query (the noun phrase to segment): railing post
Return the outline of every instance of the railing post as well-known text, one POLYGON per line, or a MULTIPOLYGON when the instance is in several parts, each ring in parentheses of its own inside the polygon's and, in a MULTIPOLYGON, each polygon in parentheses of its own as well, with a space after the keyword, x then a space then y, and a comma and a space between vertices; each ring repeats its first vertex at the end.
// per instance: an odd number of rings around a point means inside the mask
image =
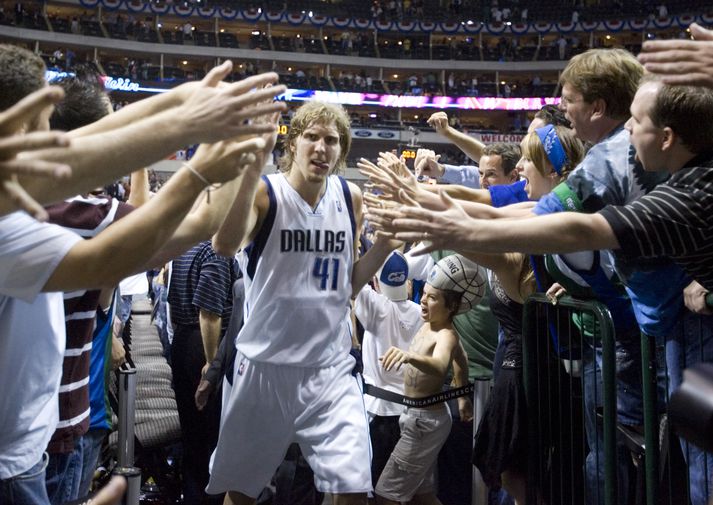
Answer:
POLYGON ((118 468, 116 473, 123 475, 127 478, 127 490, 122 504, 131 505, 138 505, 139 501, 141 482, 141 471, 134 467, 135 413, 136 381, 136 369, 132 367, 127 369, 121 369, 118 374, 119 380, 118 396, 119 400, 119 410, 117 414, 119 422, 118 431, 118 468))
POLYGON ((657 411, 657 366, 655 338, 642 333, 641 343, 642 365, 642 374, 644 417, 645 463, 646 501, 647 505, 657 505, 658 495, 659 448, 659 431, 657 411))

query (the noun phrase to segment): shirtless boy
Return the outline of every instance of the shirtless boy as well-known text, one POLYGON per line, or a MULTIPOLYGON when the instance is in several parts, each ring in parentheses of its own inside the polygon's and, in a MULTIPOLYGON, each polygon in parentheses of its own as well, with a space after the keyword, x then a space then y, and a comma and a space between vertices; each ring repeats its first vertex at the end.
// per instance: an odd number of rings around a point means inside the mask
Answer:
MULTIPOLYGON (((440 393, 451 361, 464 364, 456 368, 456 386, 465 385, 468 379, 466 358, 452 324, 453 317, 458 313, 462 293, 438 288, 427 282, 421 301, 421 317, 425 322, 414 338, 408 351, 392 346, 380 359, 386 371, 406 365, 404 377, 404 395, 414 398, 421 398, 440 393)), ((438 453, 448 437, 451 426, 451 415, 447 403, 441 403, 421 408, 407 408, 400 418, 401 436, 382 473, 375 490, 378 505, 405 503, 422 504, 441 504, 436 495, 434 475, 438 453)), ((460 397, 458 409, 473 408, 468 397, 460 397)))

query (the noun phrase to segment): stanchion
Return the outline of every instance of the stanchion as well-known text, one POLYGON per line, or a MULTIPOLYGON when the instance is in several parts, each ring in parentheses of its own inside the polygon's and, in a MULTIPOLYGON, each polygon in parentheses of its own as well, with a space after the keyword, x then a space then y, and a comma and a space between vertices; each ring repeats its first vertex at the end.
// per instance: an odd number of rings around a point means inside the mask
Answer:
POLYGON ((118 467, 114 472, 127 477, 127 491, 121 504, 130 505, 138 505, 139 501, 141 482, 141 470, 134 467, 135 413, 136 379, 136 368, 120 369, 118 375, 119 379, 118 398, 119 396, 118 426, 118 467))

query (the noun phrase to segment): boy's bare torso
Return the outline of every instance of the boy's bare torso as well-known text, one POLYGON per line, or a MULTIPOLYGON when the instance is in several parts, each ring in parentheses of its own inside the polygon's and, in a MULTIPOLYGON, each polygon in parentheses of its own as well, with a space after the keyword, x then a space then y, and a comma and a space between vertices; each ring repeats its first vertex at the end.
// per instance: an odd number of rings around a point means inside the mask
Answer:
MULTIPOLYGON (((406 396, 419 398, 429 396, 441 392, 445 378, 445 376, 436 376, 432 374, 427 374, 421 371, 411 364, 407 364, 404 373, 404 393, 406 396)), ((428 324, 424 324, 413 339, 409 348, 410 352, 424 356, 432 357, 435 346, 440 333, 448 330, 442 330, 439 332, 431 330, 428 324)))

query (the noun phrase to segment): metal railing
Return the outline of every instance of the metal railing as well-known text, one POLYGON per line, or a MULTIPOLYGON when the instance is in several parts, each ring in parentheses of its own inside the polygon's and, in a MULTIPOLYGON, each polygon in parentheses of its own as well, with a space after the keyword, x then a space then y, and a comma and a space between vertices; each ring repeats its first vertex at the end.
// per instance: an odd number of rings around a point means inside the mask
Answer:
MULTIPOLYGON (((617 422, 617 371, 615 329, 607 306, 595 301, 580 301, 567 296, 560 299, 555 307, 544 294, 536 294, 526 301, 523 322, 523 369, 528 418, 528 503, 560 503, 670 505, 706 505, 713 494, 713 455, 678 437, 674 426, 670 422, 668 400, 673 390, 680 385, 684 369, 701 362, 713 362, 713 318, 693 314, 683 308, 672 334, 664 339, 641 334, 641 362, 643 409, 643 426, 626 426, 617 422)), ((689 413, 677 412, 678 419, 696 414, 695 409, 689 413)))
POLYGON ((582 301, 563 296, 555 306, 544 294, 535 294, 526 301, 523 319, 523 356, 528 425, 527 503, 600 503, 612 505, 617 503, 616 409, 614 326, 607 306, 595 301, 582 301))

